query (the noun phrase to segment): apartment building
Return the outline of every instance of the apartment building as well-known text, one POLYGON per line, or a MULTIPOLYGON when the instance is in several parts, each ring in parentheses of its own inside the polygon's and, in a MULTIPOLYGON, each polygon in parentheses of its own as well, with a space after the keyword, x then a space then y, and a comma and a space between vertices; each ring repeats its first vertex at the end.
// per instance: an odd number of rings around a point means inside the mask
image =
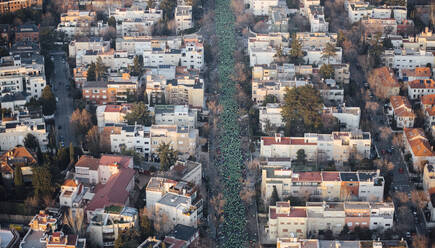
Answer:
POLYGON ((83 98, 89 104, 95 104, 100 105, 105 104, 112 103, 108 98, 107 87, 107 83, 103 81, 87 81, 87 82, 83 84, 82 90, 82 94, 83 98))
POLYGON ((14 12, 21 9, 32 7, 32 6, 36 8, 42 8, 42 5, 43 1, 41 0, 11 0, 7 1, 4 1, 0 2, 0 12, 1 14, 5 14, 9 12, 14 12))
POLYGON ((305 0, 301 1, 303 8, 300 8, 300 9, 304 15, 308 15, 309 10, 310 6, 320 6, 320 1, 318 0, 305 0))
POLYGON ((198 129, 191 129, 182 127, 178 127, 175 125, 152 125, 150 130, 151 142, 151 154, 157 154, 157 151, 161 143, 170 143, 173 149, 181 153, 186 153, 194 156, 198 144, 199 134, 198 129))
POLYGON ((56 30, 65 34, 67 38, 72 38, 78 36, 103 36, 104 32, 107 32, 109 27, 107 23, 103 23, 103 20, 97 21, 96 12, 92 11, 74 10, 69 10, 65 13, 62 13, 60 17, 60 22, 57 27, 56 30))
POLYGON ((349 64, 335 64, 333 65, 332 65, 334 69, 334 78, 338 84, 349 84, 350 82, 350 73, 349 64))
POLYGON ((320 231, 330 230, 335 234, 339 234, 346 224, 351 231, 357 226, 369 228, 370 230, 383 229, 390 229, 393 225, 393 218, 395 209, 393 202, 308 202, 305 207, 291 206, 290 201, 276 202, 276 206, 269 206, 269 217, 267 225, 265 227, 269 240, 275 240, 279 238, 306 238, 308 233, 316 235, 320 231))
POLYGON ((365 35, 369 36, 370 35, 376 35, 374 34, 380 33, 383 35, 397 34, 398 25, 395 19, 382 19, 372 18, 368 17, 361 20, 361 23, 364 28, 365 35))
POLYGON ((418 43, 420 48, 427 51, 435 51, 435 34, 428 28, 430 27, 425 27, 425 30, 421 33, 416 36, 416 43, 418 43))
POLYGON ((278 6, 279 1, 277 0, 249 0, 249 5, 254 15, 259 16, 267 16, 269 13, 269 9, 272 7, 278 6))
POLYGON ((331 201, 361 200, 364 201, 383 201, 384 183, 384 178, 380 176, 379 171, 369 171, 347 172, 333 171, 311 172, 295 172, 290 169, 283 168, 279 166, 270 166, 262 168, 261 196, 267 206, 275 188, 280 199, 286 199, 290 197, 296 197, 305 199, 331 201))
POLYGON ((355 130, 359 129, 359 125, 360 121, 361 111, 359 107, 348 107, 344 104, 336 107, 326 107, 326 105, 323 109, 323 114, 330 115, 331 115, 337 119, 342 127, 348 130, 355 130))
POLYGON ((307 53, 306 54, 303 59, 304 59, 305 63, 312 64, 314 64, 320 66, 324 64, 342 64, 342 48, 340 47, 336 47, 335 55, 329 58, 324 56, 323 53, 324 48, 322 47, 303 47, 303 51, 307 53))
POLYGON ((402 69, 406 68, 411 69, 418 67, 422 67, 428 64, 435 64, 435 57, 432 52, 428 52, 424 50, 417 50, 403 49, 399 50, 385 50, 382 58, 383 64, 392 68, 397 69, 402 69))
POLYGON ((414 126, 414 121, 416 117, 414 113, 411 105, 407 98, 403 96, 391 96, 390 99, 390 106, 392 110, 392 114, 398 128, 410 128, 414 126))
POLYGON ((97 59, 100 57, 105 66, 113 70, 117 70, 124 69, 128 68, 129 65, 133 64, 134 56, 125 51, 111 49, 107 50, 87 50, 78 54, 76 57, 76 66, 89 66, 92 62, 96 63, 97 59))
POLYGON ((432 164, 435 163, 435 153, 427 138, 426 138, 423 130, 419 128, 405 128, 403 129, 405 140, 404 138, 405 150, 411 154, 413 165, 415 170, 422 170, 422 163, 428 162, 432 164))
MULTIPOLYGON (((116 46, 117 50, 121 50, 126 51, 130 54, 143 55, 145 51, 151 51, 154 49, 180 49, 182 45, 183 41, 183 37, 179 36, 148 36, 138 37, 124 36, 124 37, 116 39, 116 46)), ((144 65, 147 66, 157 66, 156 64, 144 65)), ((191 35, 188 35, 184 37, 195 37, 191 35)))
POLYGON ((199 76, 199 71, 193 70, 189 70, 185 67, 177 67, 176 79, 167 81, 164 90, 164 94, 167 104, 178 105, 187 105, 192 108, 202 109, 205 105, 204 90, 204 80, 199 76))
POLYGON ((87 103, 92 104, 102 105, 110 103, 126 103, 128 98, 129 94, 134 94, 137 90, 139 86, 139 82, 137 77, 132 77, 128 74, 123 74, 122 77, 109 77, 108 82, 100 81, 88 81, 83 85, 82 90, 82 94, 87 103))
POLYGON ((421 96, 420 106, 423 111, 427 108, 435 106, 435 94, 427 94, 429 95, 425 95, 421 96))
POLYGON ((119 236, 122 231, 128 229, 137 227, 139 221, 138 210, 134 208, 122 206, 111 205, 97 210, 90 220, 88 225, 87 232, 89 235, 89 242, 96 247, 113 247, 115 241, 119 236))
POLYGON ((186 247, 197 246, 198 244, 196 243, 199 238, 199 232, 197 228, 190 227, 185 225, 177 224, 170 232, 170 233, 165 236, 164 240, 160 240, 153 237, 148 237, 143 243, 138 246, 138 248, 160 248, 165 245, 168 247, 186 247))
POLYGON ((416 80, 409 82, 408 83, 408 95, 411 100, 414 100, 419 99, 423 96, 433 94, 435 94, 435 81, 432 79, 425 79, 423 80, 416 80))
POLYGON ((252 76, 253 80, 291 80, 295 78, 297 67, 293 64, 283 63, 282 65, 274 63, 273 64, 267 65, 255 65, 252 69, 252 76))
POLYGON ((145 92, 147 96, 148 102, 151 104, 166 104, 165 90, 167 83, 167 79, 162 75, 147 74, 145 77, 146 85, 145 92))
POLYGON ((186 105, 156 105, 154 109, 154 121, 156 125, 175 125, 178 127, 183 127, 193 129, 197 127, 197 111, 192 110, 186 105))
POLYGON ((83 206, 86 200, 85 195, 90 189, 86 187, 81 183, 76 180, 72 179, 68 179, 66 180, 65 180, 61 187, 59 198, 59 202, 60 206, 63 206, 71 208, 78 208, 83 206))
POLYGON ((417 67, 413 69, 403 69, 399 70, 399 78, 406 82, 410 82, 416 80, 421 80, 430 79, 432 75, 431 68, 427 67, 417 67))
POLYGON ((283 5, 279 5, 275 7, 270 7, 269 10, 269 20, 268 18, 269 30, 272 32, 285 32, 289 30, 289 26, 288 24, 290 19, 289 15, 294 12, 292 12, 287 8, 287 4, 285 2, 283 5))
POLYGON ((170 169, 167 174, 167 178, 172 178, 178 181, 182 181, 194 184, 194 185, 199 186, 202 184, 202 165, 201 163, 189 160, 178 160, 170 169))
POLYGON ((13 148, 19 145, 23 145, 24 140, 27 134, 31 134, 35 136, 39 142, 41 150, 45 151, 48 144, 48 133, 46 130, 45 121, 41 118, 29 119, 31 118, 24 118, 22 119, 18 118, 13 120, 3 120, 0 125, 0 146, 1 150, 8 150, 13 148))
POLYGON ((283 126, 284 124, 281 113, 282 108, 281 108, 280 104, 273 103, 269 103, 265 106, 259 107, 259 120, 262 132, 266 132, 269 129, 275 129, 283 126))
POLYGON ((310 5, 308 9, 308 19, 310 24, 311 32, 328 32, 329 30, 329 24, 325 19, 324 10, 323 6, 317 5, 310 5))
POLYGON ((46 236, 42 239, 41 240, 42 247, 47 248, 85 248, 86 246, 86 239, 82 238, 79 238, 77 235, 71 234, 68 235, 63 233, 62 231, 57 231, 59 232, 53 232, 53 233, 46 236))
POLYGON ((309 239, 287 238, 277 238, 277 247, 284 248, 306 248, 315 247, 320 248, 343 247, 352 247, 381 248, 408 248, 407 242, 404 240, 388 240, 384 241, 380 240, 376 241, 367 240, 361 241, 363 240, 351 240, 353 241, 348 240, 344 241, 336 240, 327 240, 309 239))
POLYGON ((424 166, 423 175, 423 189, 430 195, 434 193, 435 193, 435 169, 433 164, 427 164, 424 166))
POLYGON ((297 87, 305 86, 311 84, 306 80, 297 80, 297 79, 289 81, 285 80, 257 80, 253 79, 252 84, 252 100, 258 105, 262 105, 268 95, 272 95, 276 97, 280 101, 278 102, 283 102, 286 91, 286 89, 289 89, 297 87))
POLYGON ((58 220, 52 216, 48 214, 43 210, 40 210, 39 213, 34 216, 31 220, 29 224, 30 227, 26 234, 21 241, 19 247, 22 248, 45 248, 45 242, 41 242, 44 238, 47 232, 55 232, 58 226, 58 220))
POLYGON ((175 225, 180 224, 197 228, 198 220, 202 217, 203 201, 199 194, 198 190, 194 187, 191 187, 188 183, 182 182, 178 182, 175 186, 171 186, 167 192, 155 204, 155 222, 160 222, 164 225, 164 229, 168 230, 174 227, 175 225))
POLYGON ((151 148, 150 127, 147 127, 139 125, 130 125, 122 124, 124 125, 119 125, 120 129, 121 129, 119 133, 113 132, 110 135, 110 141, 111 151, 114 152, 119 153, 124 150, 132 150, 143 155, 147 161, 150 156, 151 148))
POLYGON ((375 7, 368 4, 370 3, 366 2, 354 2, 349 4, 347 9, 348 13, 348 17, 350 22, 353 23, 360 21, 361 19, 366 17, 370 17, 374 8, 375 7))
POLYGON ((41 96, 42 92, 46 85, 44 65, 44 60, 40 57, 35 62, 28 64, 23 62, 23 60, 19 54, 14 56, 1 57, 1 61, 3 66, 0 66, 0 93, 2 97, 11 94, 21 93, 25 93, 33 97, 38 98, 41 96), (5 63, 9 60, 12 63, 5 63))
POLYGON ((174 12, 175 18, 176 30, 177 34, 184 30, 188 29, 193 28, 194 24, 193 23, 192 10, 192 6, 191 6, 185 5, 187 6, 177 6, 175 9, 175 14, 174 12))
POLYGON ((15 42, 25 41, 29 41, 38 42, 39 40, 39 27, 34 24, 24 24, 18 26, 15 31, 15 42))
POLYGON ((358 131, 346 132, 332 132, 332 134, 322 134, 308 133, 304 134, 304 137, 283 137, 279 134, 275 134, 275 137, 262 137, 261 140, 260 156, 268 158, 274 157, 277 158, 287 158, 296 159, 297 151, 303 149, 307 156, 307 160, 312 161, 335 161, 336 163, 347 162, 352 153, 356 153, 360 155, 364 158, 370 158, 371 136, 369 132, 358 131))
POLYGON ((132 108, 132 104, 120 104, 118 105, 101 105, 97 106, 96 111, 97 121, 97 125, 100 130, 106 126, 108 124, 119 124, 124 123, 126 122, 125 117, 127 113, 131 112, 132 108))
POLYGON ((335 45, 337 41, 337 34, 335 33, 321 32, 297 32, 296 35, 296 39, 298 39, 301 43, 302 47, 307 47, 305 48, 312 47, 316 47, 323 48, 327 45, 326 44, 330 43, 335 45))
POLYGON ((68 54, 70 58, 76 58, 76 56, 80 56, 89 50, 94 51, 109 51, 110 49, 110 42, 108 41, 104 41, 103 37, 85 37, 87 38, 82 38, 79 40, 74 40, 69 43, 68 50, 68 54))
POLYGON ((117 35, 121 37, 126 36, 142 36, 151 35, 153 26, 153 25, 163 18, 163 11, 156 9, 147 9, 147 10, 139 8, 133 9, 134 8, 129 9, 123 8, 118 8, 114 11, 110 12, 109 16, 115 18, 117 24, 116 25, 117 35))
POLYGON ((166 178, 160 177, 151 177, 146 187, 146 206, 148 210, 149 211, 154 212, 156 202, 160 200, 163 196, 165 193, 169 192, 169 188, 175 186, 178 182, 174 180, 166 178))
POLYGON ((7 180, 13 180, 14 176, 15 168, 18 167, 20 168, 22 173, 24 182, 28 182, 32 180, 32 175, 33 175, 31 167, 37 164, 36 155, 30 152, 29 150, 22 146, 18 146, 20 147, 15 147, 7 151, 0 156, 0 172, 3 178, 7 180))

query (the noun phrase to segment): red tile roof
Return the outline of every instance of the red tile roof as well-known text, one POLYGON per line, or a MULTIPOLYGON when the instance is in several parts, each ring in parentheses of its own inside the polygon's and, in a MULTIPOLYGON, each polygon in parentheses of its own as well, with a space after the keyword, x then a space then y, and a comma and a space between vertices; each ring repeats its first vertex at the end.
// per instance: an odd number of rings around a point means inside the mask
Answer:
POLYGON ((391 96, 390 98, 390 102, 391 104, 395 115, 401 117, 410 117, 415 118, 415 114, 413 112, 412 107, 407 98, 403 96, 391 96))
POLYGON ((76 162, 75 167, 86 167, 90 169, 91 170, 97 170, 99 165, 99 159, 95 158, 91 156, 86 155, 82 155, 78 161, 76 162))
POLYGON ((435 94, 431 94, 427 95, 423 95, 421 98, 421 103, 424 105, 434 105, 435 103, 435 94))
POLYGON ((317 182, 321 182, 322 180, 321 172, 300 172, 296 173, 293 173, 292 180, 292 181, 297 182, 306 181, 317 182))
POLYGON ((400 87, 397 80, 394 75, 395 74, 390 73, 390 69, 387 67, 380 67, 382 68, 378 68, 373 71, 373 74, 376 75, 378 83, 381 84, 386 87, 400 87))
POLYGON ((404 128, 405 138, 406 136, 407 141, 410 146, 412 151, 415 156, 434 156, 435 154, 432 150, 432 149, 428 140, 425 136, 423 130, 419 128, 404 128))
POLYGON ((77 183, 74 181, 76 180, 68 179, 63 183, 63 186, 76 187, 77 187, 77 183))
POLYGON ((431 79, 425 79, 423 80, 414 80, 408 83, 409 87, 412 88, 421 88, 419 89, 428 88, 435 88, 435 81, 431 79))
POLYGON ((119 165, 124 168, 128 168, 129 164, 132 159, 133 158, 128 156, 112 155, 103 155, 100 160, 99 163, 101 165, 114 165, 115 163, 119 165))
POLYGON ((299 218, 306 218, 307 216, 306 209, 302 207, 301 208, 291 207, 290 209, 290 213, 281 214, 277 214, 276 211, 276 207, 270 207, 269 210, 269 218, 274 219, 275 219, 279 217, 299 218))
POLYGON ((280 143, 275 137, 261 137, 262 141, 263 141, 263 145, 289 145, 290 143, 290 138, 288 137, 283 137, 279 138, 281 139, 280 143))
POLYGON ((402 72, 403 76, 410 77, 431 77, 431 71, 429 67, 417 67, 414 69, 402 69, 402 72))
POLYGON ((128 185, 134 178, 135 171, 130 168, 122 168, 118 173, 111 176, 106 184, 102 185, 102 184, 97 185, 95 194, 93 198, 87 206, 87 210, 94 210, 99 208, 103 208, 107 206, 114 205, 125 205, 129 197, 129 193, 127 190, 128 185))
POLYGON ((341 181, 340 174, 339 172, 322 172, 322 175, 323 181, 341 181))
POLYGON ((291 138, 291 144, 298 145, 317 145, 317 143, 315 143, 305 142, 305 139, 303 138, 291 138))

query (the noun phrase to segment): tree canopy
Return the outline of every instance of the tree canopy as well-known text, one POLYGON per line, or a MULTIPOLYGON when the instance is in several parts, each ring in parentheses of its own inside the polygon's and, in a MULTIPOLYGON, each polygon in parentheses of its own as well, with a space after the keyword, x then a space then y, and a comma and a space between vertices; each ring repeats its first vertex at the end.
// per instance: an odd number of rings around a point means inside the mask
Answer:
POLYGON ((32 168, 33 177, 32 179, 32 183, 34 188, 35 194, 37 197, 46 195, 52 192, 52 187, 51 180, 52 176, 48 166, 37 166, 32 168))
POLYGON ((175 151, 172 147, 170 143, 166 143, 162 142, 159 146, 158 149, 158 153, 160 161, 161 169, 162 170, 166 171, 167 170, 173 165, 174 165, 176 161, 178 156, 177 151, 175 151))
POLYGON ((284 98, 284 102, 282 108, 282 115, 285 126, 286 135, 296 136, 297 135, 302 135, 307 132, 316 132, 322 127, 322 121, 321 117, 323 105, 319 92, 311 86, 306 86, 291 88, 292 89, 287 88, 284 98))
POLYGON ((335 56, 336 54, 335 44, 331 43, 328 42, 325 47, 323 51, 322 52, 322 58, 327 58, 327 64, 330 64, 330 58, 335 56))
POLYGON ((132 111, 126 114, 125 119, 127 120, 128 124, 132 125, 136 123, 140 125, 150 126, 152 123, 152 118, 148 109, 147 105, 143 102, 140 102, 133 104, 132 111))
POLYGON ((39 146, 39 142, 38 140, 33 134, 29 133, 25 136, 25 137, 23 141, 25 147, 30 150, 34 151, 38 151, 37 150, 39 146))
POLYGON ((86 141, 89 152, 95 157, 98 157, 101 151, 100 146, 100 135, 98 131, 98 127, 96 126, 94 126, 87 132, 86 137, 86 141))
POLYGON ((53 115, 56 109, 56 99, 49 85, 48 85, 43 89, 40 100, 42 104, 42 108, 44 116, 45 115, 53 115))
POLYGON ((88 68, 87 73, 87 81, 96 81, 96 66, 94 62, 91 62, 91 63, 88 68))
POLYGON ((117 239, 115 240, 114 245, 115 248, 135 248, 139 246, 139 244, 138 240, 140 237, 139 233, 133 228, 129 228, 131 229, 122 230, 121 232, 121 229, 117 239))
POLYGON ((291 47, 290 52, 290 58, 291 62, 295 63, 299 63, 303 60, 302 59, 304 56, 302 49, 302 43, 297 39, 295 33, 292 37, 291 47))
POLYGON ((335 71, 332 65, 330 64, 324 64, 320 67, 319 72, 322 78, 327 79, 334 79, 335 77, 335 71))
POLYGON ((81 110, 77 109, 72 113, 70 121, 74 131, 77 136, 82 137, 87 134, 88 130, 92 127, 92 122, 90 113, 86 110, 85 109, 81 110))

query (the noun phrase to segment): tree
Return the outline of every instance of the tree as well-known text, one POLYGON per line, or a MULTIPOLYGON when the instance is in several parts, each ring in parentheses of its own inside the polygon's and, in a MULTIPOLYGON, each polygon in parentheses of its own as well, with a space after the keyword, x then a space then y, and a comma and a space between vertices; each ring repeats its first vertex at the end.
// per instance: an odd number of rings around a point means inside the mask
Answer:
POLYGON ((40 100, 42 104, 42 108, 44 116, 45 115, 53 115, 56 109, 56 100, 54 95, 49 85, 48 85, 43 89, 40 100))
POLYGON ((100 137, 97 126, 93 126, 88 132, 86 136, 86 140, 88 149, 91 154, 95 157, 99 156, 100 152, 100 137))
POLYGON ((427 196, 425 192, 421 190, 413 190, 411 193, 411 200, 414 205, 421 209, 425 208, 428 202, 428 200, 427 196))
POLYGON ((382 41, 382 33, 379 32, 374 35, 375 36, 371 39, 370 44, 369 53, 369 57, 374 65, 374 67, 378 67, 381 63, 381 56, 384 51, 384 49, 382 41))
POLYGON ((96 66, 94 62, 91 62, 90 66, 88 67, 87 74, 87 81, 96 81, 96 66))
POLYGON ((418 234, 418 235, 413 236, 412 241, 412 247, 417 248, 427 248, 429 243, 428 240, 428 238, 426 236, 418 234))
POLYGON ((334 79, 335 77, 335 71, 332 65, 328 64, 324 64, 320 67, 319 72, 322 78, 327 79, 334 79))
POLYGON ((290 58, 291 62, 296 63, 300 63, 302 59, 304 56, 302 49, 302 43, 297 39, 295 33, 292 37, 291 47, 290 54, 290 58))
POLYGON ((271 206, 275 206, 277 201, 281 201, 280 200, 277 190, 276 186, 273 186, 273 189, 269 204, 271 206))
POLYGON ((96 80, 101 80, 105 77, 106 71, 106 67, 103 62, 101 57, 99 55, 96 60, 95 66, 95 70, 96 80))
POLYGON ((336 54, 336 49, 334 44, 328 42, 322 52, 322 58, 327 58, 327 64, 330 64, 330 58, 335 56, 336 54))
POLYGON ((267 94, 263 103, 264 106, 266 106, 266 104, 271 103, 278 103, 279 101, 279 99, 274 95, 268 94, 268 96, 267 94))
POLYGON ((73 163, 75 162, 75 154, 74 147, 72 143, 70 143, 69 146, 69 152, 70 162, 73 163))
POLYGON ((311 86, 307 85, 307 86, 298 87, 290 89, 287 87, 281 112, 285 126, 286 135, 300 135, 309 132, 316 132, 321 128, 322 122, 321 116, 323 105, 319 92, 311 86))
POLYGON ((297 156, 296 161, 298 161, 300 163, 305 164, 307 160, 306 157, 307 157, 305 153, 305 150, 301 149, 300 148, 297 152, 297 156))
POLYGON ((30 150, 35 151, 37 150, 39 146, 39 142, 38 140, 33 134, 29 133, 28 133, 24 139, 24 141, 23 142, 25 147, 30 150))
POLYGON ((153 8, 154 2, 154 0, 147 0, 147 8, 149 9, 153 8))
POLYGON ((52 192, 51 175, 49 168, 45 165, 46 166, 37 166, 32 168, 33 177, 32 179, 32 183, 34 188, 35 196, 38 197, 46 195, 52 192))
POLYGON ((117 239, 115 240, 114 245, 115 248, 135 248, 139 246, 139 244, 138 240, 140 237, 139 233, 133 228, 131 228, 124 230, 120 231, 117 239))
POLYGON ((22 171, 20 166, 15 166, 14 171, 14 183, 15 187, 21 187, 23 184, 23 178, 22 171))
POLYGON ((152 222, 150 218, 151 217, 149 212, 148 212, 147 208, 143 208, 140 212, 140 228, 141 236, 144 237, 148 237, 153 235, 153 226, 152 222))
POLYGON ((170 144, 171 143, 166 143, 162 142, 159 146, 158 151, 157 151, 159 156, 161 168, 161 170, 167 171, 176 161, 178 156, 177 151, 174 150, 170 144))
POLYGON ((76 135, 78 135, 80 138, 87 134, 87 133, 92 126, 92 122, 90 113, 86 110, 84 109, 80 111, 80 109, 76 109, 72 114, 71 117, 70 122, 76 135))
POLYGON ((339 239, 342 240, 348 240, 349 238, 349 234, 350 230, 347 224, 345 224, 342 230, 339 235, 339 239))
POLYGON ((149 111, 147 105, 146 106, 144 102, 140 102, 133 104, 131 112, 127 113, 125 117, 125 118, 130 125, 136 124, 141 125, 150 126, 152 123, 152 119, 149 111))
POLYGON ((67 168, 68 165, 70 161, 69 160, 69 153, 66 148, 62 147, 63 148, 58 149, 55 162, 56 162, 56 168, 64 170, 63 169, 67 168))
POLYGON ((116 20, 112 15, 108 20, 108 25, 114 28, 116 28, 116 20))
POLYGON ((84 212, 83 208, 76 208, 73 212, 72 208, 69 208, 67 212, 64 214, 63 223, 68 225, 74 234, 81 236, 85 235, 84 234, 84 212))
POLYGON ((143 59, 142 55, 138 56, 135 56, 133 61, 133 65, 130 69, 130 74, 133 76, 141 76, 143 71, 143 59))
POLYGON ((166 22, 173 18, 174 14, 174 12, 176 5, 176 1, 170 0, 162 0, 160 3, 160 9, 162 9, 164 14, 164 21, 166 22))

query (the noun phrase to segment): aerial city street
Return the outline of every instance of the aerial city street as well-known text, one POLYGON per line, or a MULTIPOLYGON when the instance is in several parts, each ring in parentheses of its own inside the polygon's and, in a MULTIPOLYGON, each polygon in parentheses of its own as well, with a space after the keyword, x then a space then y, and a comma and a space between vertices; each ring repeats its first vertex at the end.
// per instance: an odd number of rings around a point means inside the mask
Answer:
POLYGON ((426 0, 212 0, 0 0, 0 248, 242 248, 435 248, 435 2, 426 0))

